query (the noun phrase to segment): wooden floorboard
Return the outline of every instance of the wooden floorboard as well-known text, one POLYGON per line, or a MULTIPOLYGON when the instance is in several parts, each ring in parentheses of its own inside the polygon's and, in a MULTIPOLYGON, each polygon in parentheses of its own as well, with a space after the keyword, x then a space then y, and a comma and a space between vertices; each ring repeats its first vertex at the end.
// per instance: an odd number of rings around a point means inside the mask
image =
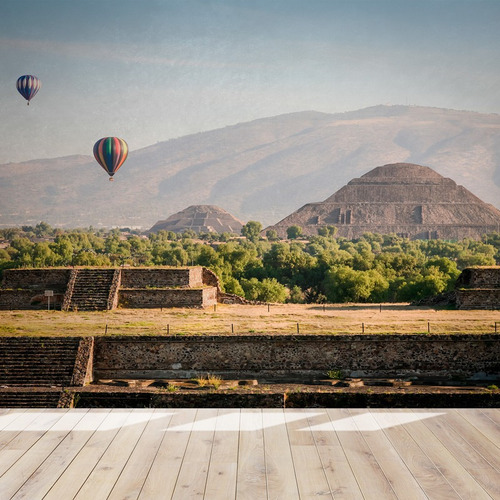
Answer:
POLYGON ((398 452, 392 447, 390 441, 380 425, 377 421, 372 413, 368 413, 362 409, 353 409, 348 412, 352 417, 357 429, 365 441, 374 457, 384 474, 392 489, 398 498, 404 498, 408 500, 423 500, 427 498, 424 492, 398 452))
POLYGON ((197 412, 195 409, 186 409, 181 411, 167 412, 170 416, 168 426, 166 422, 164 434, 159 438, 161 441, 157 453, 146 478, 139 496, 141 500, 160 498, 170 499, 173 494, 189 440, 191 432, 197 412))
POLYGON ((495 409, 397 410, 373 409, 141 409, 82 409, 70 410, 0 409, 0 499, 59 500, 76 499, 177 499, 238 500, 377 499, 471 499, 475 500, 500 499, 500 411, 495 409))
POLYGON ((262 411, 257 409, 251 409, 240 412, 239 431, 239 442, 237 471, 236 498, 239 500, 253 500, 258 498, 267 499, 266 462, 264 444, 263 419, 262 411))
MULTIPOLYGON (((447 449, 445 445, 435 438, 435 437, 422 420, 416 420, 406 425, 395 411, 395 418, 398 419, 402 426, 419 446, 423 452, 455 491, 457 495, 463 498, 473 498, 476 500, 484 500, 491 498, 485 491, 473 478, 452 453, 447 449)), ((405 415, 412 414, 412 410, 404 410, 405 415)), ((425 478, 422 483, 426 484, 425 478)))
POLYGON ((350 464, 339 440, 336 432, 325 409, 316 411, 308 416, 307 422, 313 436, 314 441, 319 454, 329 487, 332 494, 336 500, 353 500, 364 499, 360 488, 350 464))

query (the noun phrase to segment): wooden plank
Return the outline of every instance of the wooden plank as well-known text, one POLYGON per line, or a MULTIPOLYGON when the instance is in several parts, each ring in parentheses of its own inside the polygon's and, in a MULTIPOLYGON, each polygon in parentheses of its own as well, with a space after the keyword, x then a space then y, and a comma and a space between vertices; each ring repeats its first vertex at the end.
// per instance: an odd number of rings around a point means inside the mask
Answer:
POLYGON ((300 499, 294 465, 285 421, 284 410, 278 409, 264 409, 263 413, 264 445, 268 494, 268 498, 300 499))
POLYGON ((214 436, 217 413, 217 409, 200 409, 197 413, 186 449, 184 457, 171 500, 181 500, 204 497, 207 477, 212 449, 214 436))
POLYGON ((223 500, 228 499, 235 498, 236 490, 239 435, 240 409, 222 409, 218 411, 213 444, 205 492, 205 497, 214 500, 219 499, 223 500))
POLYGON ((351 409, 349 412, 358 430, 365 441, 378 464, 384 473, 392 488, 397 496, 406 500, 423 500, 428 498, 405 464, 388 439, 383 430, 368 409, 351 409), (359 424, 355 417, 362 417, 359 424))
POLYGON ((0 432, 8 425, 17 419, 29 410, 23 408, 15 409, 1 408, 0 415, 0 432))
POLYGON ((408 433, 432 462, 460 496, 464 498, 473 498, 477 500, 486 500, 490 498, 484 490, 461 465, 458 461, 448 450, 432 433, 424 424, 422 420, 418 420, 418 414, 415 415, 415 419, 410 423, 406 423, 401 417, 400 413, 409 414, 413 414, 412 410, 401 410, 390 412, 401 424, 408 433))
MULTIPOLYGON (((456 410, 447 410, 446 413, 445 420, 446 424, 454 430, 458 434, 473 448, 494 468, 500 472, 500 449, 497 444, 488 438, 471 423, 460 415, 456 410)), ((500 433, 496 436, 500 438, 500 433)))
POLYGON ((155 498, 163 498, 170 499, 173 493, 189 439, 192 427, 196 416, 197 410, 193 409, 178 409, 173 411, 172 417, 163 436, 157 453, 147 476, 140 494, 139 499, 147 500, 155 498))
POLYGON ((83 417, 67 435, 49 456, 42 463, 18 491, 13 498, 18 499, 26 499, 31 500, 35 498, 42 498, 49 490, 62 473, 85 445, 98 427, 106 417, 110 410, 100 410, 98 411, 89 411, 83 417))
POLYGON ((154 412, 143 433, 129 458, 107 500, 122 500, 137 499, 140 493, 146 478, 154 460, 174 411, 156 409, 154 412))
POLYGON ((154 410, 149 409, 139 410, 135 409, 129 416, 114 438, 85 482, 74 499, 87 500, 91 498, 107 498, 120 474, 127 462, 146 426, 154 410))
POLYGON ((496 425, 500 426, 500 409, 493 409, 490 408, 486 409, 481 409, 481 412, 494 422, 496 425))
POLYGON ((500 426, 493 421, 481 411, 474 409, 461 409, 456 411, 483 434, 499 448, 500 443, 500 426))
POLYGON ((323 498, 333 498, 313 436, 307 418, 311 411, 298 409, 299 410, 285 410, 284 413, 289 440, 300 498, 315 498, 319 496, 323 498))
MULTIPOLYGON (((494 498, 500 498, 500 491, 499 470, 494 468, 466 439, 467 433, 464 435, 456 431, 450 424, 453 420, 450 415, 452 410, 447 410, 444 418, 438 419, 425 419, 423 422, 431 431, 447 448, 476 481, 494 498)), ((480 444, 482 450, 487 450, 483 441, 480 444)), ((471 432, 472 426, 468 425, 467 429, 471 432)), ((488 458, 492 459, 491 454, 488 458)))
POLYGON ((239 444, 237 474, 236 497, 239 500, 249 500, 264 499, 268 498, 267 492, 266 475, 266 467, 264 445, 263 420, 262 410, 254 409, 242 410, 240 414, 239 431, 239 444))
POLYGON ((370 498, 379 498, 384 499, 397 498, 389 482, 362 436, 353 423, 348 410, 342 409, 328 409, 327 412, 332 422, 334 428, 351 430, 338 430, 337 435, 354 473, 358 484, 364 496, 370 498))
POLYGON ((316 410, 317 415, 308 417, 308 423, 311 429, 312 433, 330 489, 336 500, 360 500, 364 498, 362 494, 353 472, 339 440, 336 432, 333 427, 326 410, 316 410))
MULTIPOLYGON (((49 429, 45 430, 43 435, 4 473, 0 479, 0 498, 11 498, 14 494, 30 477, 39 466, 52 452, 65 437, 82 418, 88 410, 71 411, 65 410, 51 410, 50 414, 52 414, 58 418, 49 429)), ((30 432, 23 432, 24 436, 30 432)))
POLYGON ((36 422, 45 411, 44 409, 31 409, 18 413, 15 411, 5 416, 2 420, 5 425, 0 432, 0 450, 4 448, 7 444, 24 431, 32 422, 36 422))
POLYGON ((394 447, 423 490, 430 498, 438 500, 448 500, 460 497, 455 490, 449 483, 437 467, 421 448, 400 422, 402 422, 393 411, 378 411, 372 410, 372 414, 394 447))
MULTIPOLYGON (((47 412, 45 411, 39 412, 35 411, 30 413, 30 422, 26 424, 26 422, 19 422, 21 429, 24 425, 24 430, 17 432, 7 433, 6 441, 8 440, 0 452, 0 477, 21 457, 63 416, 64 412, 56 411, 47 412)), ((13 424, 17 430, 18 428, 14 422, 13 424)))
MULTIPOLYGON (((114 409, 106 415, 104 421, 100 424, 85 445, 59 477, 54 483, 43 500, 59 500, 67 498, 72 498, 76 495, 119 431, 122 425, 132 413, 132 410, 114 409)), ((93 413, 103 411, 101 410, 89 410, 93 413)))

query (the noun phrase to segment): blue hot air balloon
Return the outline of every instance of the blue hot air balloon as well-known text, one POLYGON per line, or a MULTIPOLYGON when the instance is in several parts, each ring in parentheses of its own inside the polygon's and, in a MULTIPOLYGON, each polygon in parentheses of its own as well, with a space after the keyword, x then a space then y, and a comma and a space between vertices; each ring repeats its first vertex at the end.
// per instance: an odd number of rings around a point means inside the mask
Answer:
POLYGON ((30 75, 24 75, 19 77, 16 84, 17 89, 22 96, 28 101, 27 104, 29 105, 30 100, 34 97, 41 87, 41 82, 36 76, 30 75))

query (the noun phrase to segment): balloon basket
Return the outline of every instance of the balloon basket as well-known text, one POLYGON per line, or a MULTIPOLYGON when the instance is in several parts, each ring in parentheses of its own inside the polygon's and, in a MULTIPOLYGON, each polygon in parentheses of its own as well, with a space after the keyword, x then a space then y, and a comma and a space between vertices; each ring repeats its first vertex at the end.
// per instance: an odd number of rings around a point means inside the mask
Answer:
POLYGON ((110 177, 109 180, 111 182, 115 181, 114 180, 113 177, 110 177))

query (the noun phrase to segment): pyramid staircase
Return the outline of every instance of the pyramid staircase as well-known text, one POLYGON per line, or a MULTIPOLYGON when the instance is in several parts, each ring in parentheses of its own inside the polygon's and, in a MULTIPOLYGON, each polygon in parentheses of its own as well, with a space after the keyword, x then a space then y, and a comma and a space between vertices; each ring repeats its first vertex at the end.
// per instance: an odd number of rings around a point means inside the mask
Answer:
POLYGON ((73 376, 77 354, 80 344, 80 338, 53 338, 49 337, 31 338, 27 337, 21 338, 0 338, 0 357, 2 361, 0 367, 0 407, 57 407, 63 387, 72 385, 73 376))
POLYGON ((110 269, 98 269, 87 268, 83 269, 75 269, 71 278, 64 304, 62 309, 69 310, 106 310, 112 308, 113 293, 112 288, 114 283, 116 283, 115 275, 120 270, 110 269))

